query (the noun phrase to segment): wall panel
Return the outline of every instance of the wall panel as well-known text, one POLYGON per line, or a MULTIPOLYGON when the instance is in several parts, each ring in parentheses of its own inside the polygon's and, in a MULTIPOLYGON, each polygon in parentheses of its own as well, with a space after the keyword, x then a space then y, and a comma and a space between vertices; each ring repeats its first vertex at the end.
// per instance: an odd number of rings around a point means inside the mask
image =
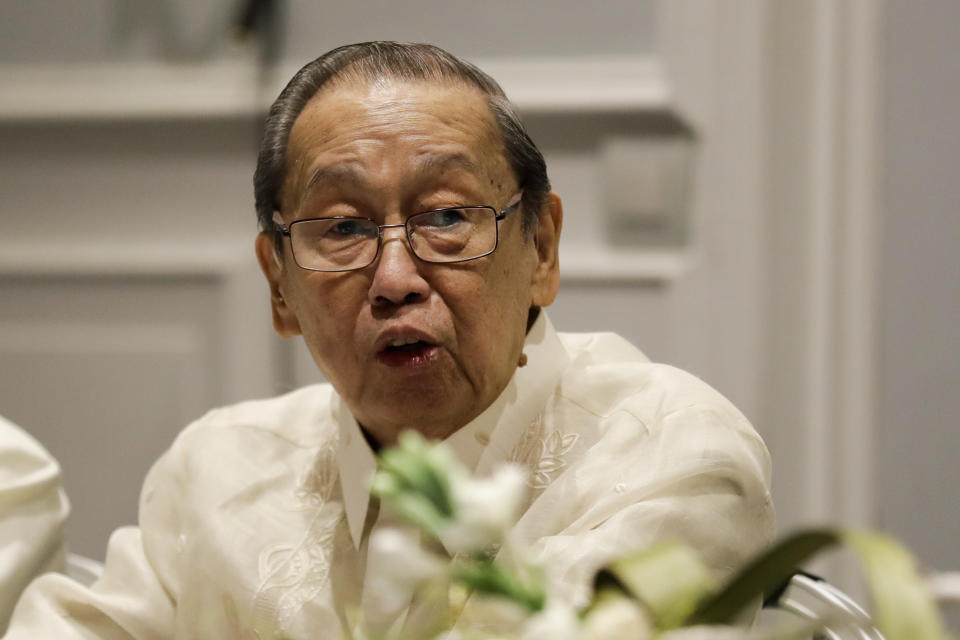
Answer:
MULTIPOLYGON (((70 546, 76 551, 101 558, 108 534, 119 525, 135 523, 140 484, 149 466, 169 446, 180 429, 212 407, 251 393, 250 379, 262 382, 271 376, 270 368, 250 373, 244 390, 229 389, 227 370, 231 363, 224 355, 237 349, 256 348, 257 335, 267 336, 266 332, 245 332, 242 342, 227 344, 223 338, 231 333, 223 321, 228 279, 212 273, 205 276, 70 274, 4 275, 0 271, 0 411, 36 436, 60 461, 73 510, 69 525, 70 546)), ((267 384, 258 388, 261 396, 269 392, 267 384)))

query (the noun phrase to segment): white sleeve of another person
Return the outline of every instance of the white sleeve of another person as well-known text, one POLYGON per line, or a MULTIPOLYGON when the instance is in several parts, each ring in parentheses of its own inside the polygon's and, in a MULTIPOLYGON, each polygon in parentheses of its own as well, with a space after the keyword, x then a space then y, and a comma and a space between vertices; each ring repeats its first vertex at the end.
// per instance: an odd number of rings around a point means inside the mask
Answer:
POLYGON ((6 628, 12 611, 22 591, 33 578, 45 572, 63 570, 65 563, 63 529, 69 510, 68 502, 61 483, 59 465, 39 443, 11 422, 0 416, 0 633, 6 628))

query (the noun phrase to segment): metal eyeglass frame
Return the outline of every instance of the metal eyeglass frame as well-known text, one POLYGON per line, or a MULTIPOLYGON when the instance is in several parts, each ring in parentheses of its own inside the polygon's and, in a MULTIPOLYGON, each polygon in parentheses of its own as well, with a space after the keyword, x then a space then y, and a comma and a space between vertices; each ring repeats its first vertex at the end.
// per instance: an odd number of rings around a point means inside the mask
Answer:
POLYGON ((412 255, 423 262, 435 264, 452 264, 472 261, 489 255, 495 252, 499 245, 499 227, 496 223, 505 219, 519 208, 522 200, 523 190, 515 194, 504 208, 498 214, 494 207, 487 205, 469 205, 454 207, 447 207, 415 213, 410 216, 402 223, 378 225, 377 250, 369 262, 360 266, 351 267, 343 269, 321 269, 303 266, 298 261, 292 245, 291 229, 298 223, 322 220, 367 220, 374 223, 373 219, 354 216, 338 216, 300 219, 292 222, 288 225, 284 223, 278 211, 274 211, 272 221, 281 235, 291 239, 291 254, 295 263, 300 268, 306 270, 327 273, 345 272, 363 269, 376 262, 382 249, 384 229, 404 227, 405 231, 405 236, 412 255), (495 237, 494 246, 488 251, 479 255, 455 260, 433 260, 425 259, 418 255, 413 246, 413 242, 411 238, 411 229, 407 226, 410 219, 421 214, 438 213, 450 210, 467 209, 481 209, 489 210, 495 214, 495 237))

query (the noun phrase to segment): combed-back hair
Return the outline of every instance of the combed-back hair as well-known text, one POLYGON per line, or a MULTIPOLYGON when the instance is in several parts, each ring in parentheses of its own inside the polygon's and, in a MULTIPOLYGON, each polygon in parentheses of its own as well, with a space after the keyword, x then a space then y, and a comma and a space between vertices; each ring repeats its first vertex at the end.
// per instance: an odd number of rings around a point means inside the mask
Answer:
POLYGON ((550 187, 543 156, 527 133, 518 113, 495 80, 475 66, 433 45, 382 41, 346 45, 332 50, 309 63, 299 70, 282 91, 269 110, 254 176, 255 203, 260 229, 276 232, 272 220, 273 212, 280 209, 279 195, 286 173, 287 152, 291 131, 296 120, 308 102, 326 85, 334 80, 374 82, 383 78, 445 82, 461 82, 477 88, 485 95, 502 139, 507 159, 523 192, 523 229, 529 235, 536 226, 537 218, 550 187))

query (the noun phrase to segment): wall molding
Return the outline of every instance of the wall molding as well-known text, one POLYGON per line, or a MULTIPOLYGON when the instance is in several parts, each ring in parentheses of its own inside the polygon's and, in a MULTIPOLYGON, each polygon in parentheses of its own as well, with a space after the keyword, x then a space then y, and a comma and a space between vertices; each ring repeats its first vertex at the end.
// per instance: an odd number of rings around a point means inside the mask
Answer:
MULTIPOLYGON (((22 65, 0 65, 0 84, 6 88, 0 96, 0 121, 175 119, 260 117, 298 67, 284 64, 262 76, 253 59, 242 56, 237 60, 195 64, 128 63, 66 66, 22 65)), ((674 107, 673 97, 661 63, 656 57, 632 56, 615 57, 603 56, 562 59, 522 58, 494 58, 475 61, 499 81, 512 101, 525 113, 575 112, 579 113, 669 111, 674 107)))
POLYGON ((18 238, 14 241, 0 241, 0 276, 47 277, 93 277, 122 276, 159 277, 230 277, 239 270, 249 270, 249 266, 255 263, 251 239, 238 239, 217 244, 193 242, 172 238, 163 242, 135 237, 107 242, 84 239, 56 240, 35 240, 18 238))
POLYGON ((793 452, 793 458, 783 461, 790 470, 780 477, 779 486, 794 507, 787 526, 822 524, 868 527, 876 525, 874 473, 877 292, 876 236, 880 221, 875 206, 878 137, 880 8, 870 0, 857 0, 847 3, 817 2, 777 5, 771 9, 770 41, 780 38, 774 56, 769 114, 768 207, 772 213, 767 259, 768 291, 767 408, 765 419, 778 427, 772 449, 793 452), (783 486, 789 476, 796 484, 783 486))
MULTIPOLYGON (((242 241, 220 245, 185 243, 173 240, 164 244, 132 238, 125 242, 44 242, 18 241, 14 243, 0 242, 0 276, 79 278, 84 277, 203 277, 228 278, 239 270, 249 273, 254 263, 252 242, 242 241)), ((577 282, 608 281, 614 282, 631 281, 667 282, 678 279, 695 266, 694 257, 685 252, 668 250, 633 250, 614 247, 566 246, 562 254, 560 275, 563 281, 577 282)))
POLYGON ((814 65, 812 182, 813 198, 811 212, 808 284, 812 303, 808 309, 810 400, 806 454, 809 459, 829 462, 821 472, 808 474, 806 511, 814 520, 829 519, 860 526, 875 525, 873 482, 873 457, 875 435, 874 396, 876 289, 875 245, 879 222, 874 206, 876 150, 878 5, 866 0, 841 4, 820 0, 813 4, 815 15, 814 65))
POLYGON ((278 378, 277 338, 271 331, 267 289, 254 256, 251 238, 228 239, 218 244, 172 238, 162 241, 130 238, 111 242, 78 240, 33 241, 28 239, 0 242, 0 279, 26 280, 28 287, 39 286, 35 282, 69 282, 81 279, 104 282, 105 286, 118 279, 135 284, 151 285, 159 281, 172 288, 199 280, 210 282, 217 298, 217 351, 223 379, 216 381, 222 392, 217 402, 222 404, 270 394, 278 378))
POLYGON ((562 282, 578 283, 605 282, 637 282, 668 283, 679 279, 695 266, 695 258, 689 252, 680 250, 657 250, 643 249, 631 250, 612 247, 568 247, 562 249, 560 259, 560 278, 562 282))

